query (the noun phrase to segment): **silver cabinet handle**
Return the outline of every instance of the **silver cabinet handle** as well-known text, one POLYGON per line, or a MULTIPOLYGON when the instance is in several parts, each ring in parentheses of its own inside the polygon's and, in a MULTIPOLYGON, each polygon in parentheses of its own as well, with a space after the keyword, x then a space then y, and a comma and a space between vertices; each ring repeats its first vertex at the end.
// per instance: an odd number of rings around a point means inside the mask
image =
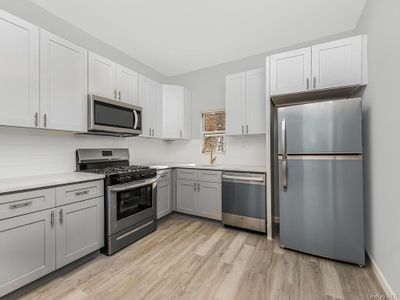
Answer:
POLYGON ((182 130, 180 130, 180 138, 182 138, 182 130))
POLYGON ((197 183, 195 182, 194 182, 194 190, 196 193, 197 188, 196 190, 197 187, 197 183))
POLYGON ((24 201, 26 202, 16 203, 9 206, 10 209, 15 209, 25 207, 32 205, 32 201, 24 201))
POLYGON ((200 183, 199 182, 197 183, 198 187, 198 192, 200 192, 200 183))
POLYGON ((75 192, 75 196, 79 196, 89 194, 90 191, 88 190, 83 191, 75 192))
POLYGON ((244 125, 242 125, 242 135, 244 132, 244 125))
POLYGON ((154 138, 154 129, 152 129, 152 135, 154 138))
POLYGON ((115 88, 114 93, 114 99, 117 99, 117 90, 115 88))
POLYGON ((151 136, 151 128, 149 128, 149 136, 151 136))
POLYGON ((34 118, 35 120, 34 121, 35 127, 38 127, 39 123, 39 119, 38 121, 39 116, 38 112, 36 112, 34 118))
POLYGON ((121 91, 119 89, 118 96, 119 100, 121 100, 121 91))
POLYGON ((44 116, 44 127, 47 127, 47 113, 45 113, 44 116))
POLYGON ((248 133, 248 125, 246 125, 246 133, 248 133))
POLYGON ((55 222, 54 217, 54 211, 52 211, 51 214, 50 223, 51 227, 54 227, 54 220, 55 222))
POLYGON ((314 75, 313 80, 313 87, 315 90, 316 86, 316 78, 314 75))
POLYGON ((310 87, 310 80, 311 79, 307 78, 307 84, 306 82, 307 88, 308 91, 310 87))
POLYGON ((59 218, 60 224, 63 224, 63 209, 61 209, 59 213, 59 218))

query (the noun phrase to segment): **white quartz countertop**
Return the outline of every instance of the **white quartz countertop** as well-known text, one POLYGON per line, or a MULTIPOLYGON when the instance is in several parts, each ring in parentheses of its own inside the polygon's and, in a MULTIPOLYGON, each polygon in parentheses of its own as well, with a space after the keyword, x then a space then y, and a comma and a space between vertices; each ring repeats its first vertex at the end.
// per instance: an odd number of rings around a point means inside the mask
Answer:
POLYGON ((261 165, 246 165, 224 164, 219 164, 209 165, 205 164, 183 163, 161 163, 157 164, 150 164, 149 166, 159 170, 177 168, 200 169, 212 170, 225 171, 250 172, 259 173, 266 173, 266 167, 261 165))
POLYGON ((75 172, 69 172, 65 173, 61 173, 40 175, 28 176, 0 179, 0 194, 6 193, 17 192, 27 190, 50 187, 53 186, 63 185, 82 182, 103 179, 105 175, 98 174, 94 174, 75 172))

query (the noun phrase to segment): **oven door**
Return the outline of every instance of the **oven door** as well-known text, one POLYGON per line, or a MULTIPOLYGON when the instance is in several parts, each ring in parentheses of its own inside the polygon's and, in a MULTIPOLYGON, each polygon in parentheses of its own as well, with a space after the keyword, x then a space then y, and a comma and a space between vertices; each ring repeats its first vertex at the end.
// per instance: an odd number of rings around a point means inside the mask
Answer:
POLYGON ((107 204, 106 208, 107 218, 107 236, 110 236, 122 230, 130 227, 142 221, 155 216, 156 214, 156 189, 157 185, 156 178, 148 179, 119 185, 109 186, 107 189, 107 204))
POLYGON ((141 126, 141 108, 137 106, 132 105, 118 101, 94 95, 89 95, 88 104, 88 132, 106 132, 113 133, 137 135, 142 133, 141 126))

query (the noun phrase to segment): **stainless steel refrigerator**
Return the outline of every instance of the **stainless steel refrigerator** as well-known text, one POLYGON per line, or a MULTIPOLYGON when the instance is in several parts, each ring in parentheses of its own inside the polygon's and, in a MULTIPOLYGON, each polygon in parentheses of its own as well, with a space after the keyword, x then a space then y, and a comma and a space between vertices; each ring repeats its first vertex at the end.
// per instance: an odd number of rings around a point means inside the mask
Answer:
POLYGON ((365 265, 364 234, 363 190, 363 163, 361 99, 355 98, 282 107, 278 108, 279 193, 280 229, 280 246, 308 253, 361 265, 365 265))

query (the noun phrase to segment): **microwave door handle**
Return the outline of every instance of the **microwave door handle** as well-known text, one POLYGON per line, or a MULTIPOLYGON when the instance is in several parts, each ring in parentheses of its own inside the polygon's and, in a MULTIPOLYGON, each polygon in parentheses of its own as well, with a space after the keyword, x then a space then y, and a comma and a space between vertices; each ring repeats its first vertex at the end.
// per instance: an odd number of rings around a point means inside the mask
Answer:
POLYGON ((138 123, 138 114, 136 110, 133 110, 135 116, 134 129, 137 129, 138 123))
POLYGON ((152 178, 154 179, 144 180, 146 181, 142 182, 135 184, 130 184, 123 187, 109 187, 109 190, 113 192, 121 192, 129 190, 140 187, 155 183, 156 182, 156 178, 152 178))

